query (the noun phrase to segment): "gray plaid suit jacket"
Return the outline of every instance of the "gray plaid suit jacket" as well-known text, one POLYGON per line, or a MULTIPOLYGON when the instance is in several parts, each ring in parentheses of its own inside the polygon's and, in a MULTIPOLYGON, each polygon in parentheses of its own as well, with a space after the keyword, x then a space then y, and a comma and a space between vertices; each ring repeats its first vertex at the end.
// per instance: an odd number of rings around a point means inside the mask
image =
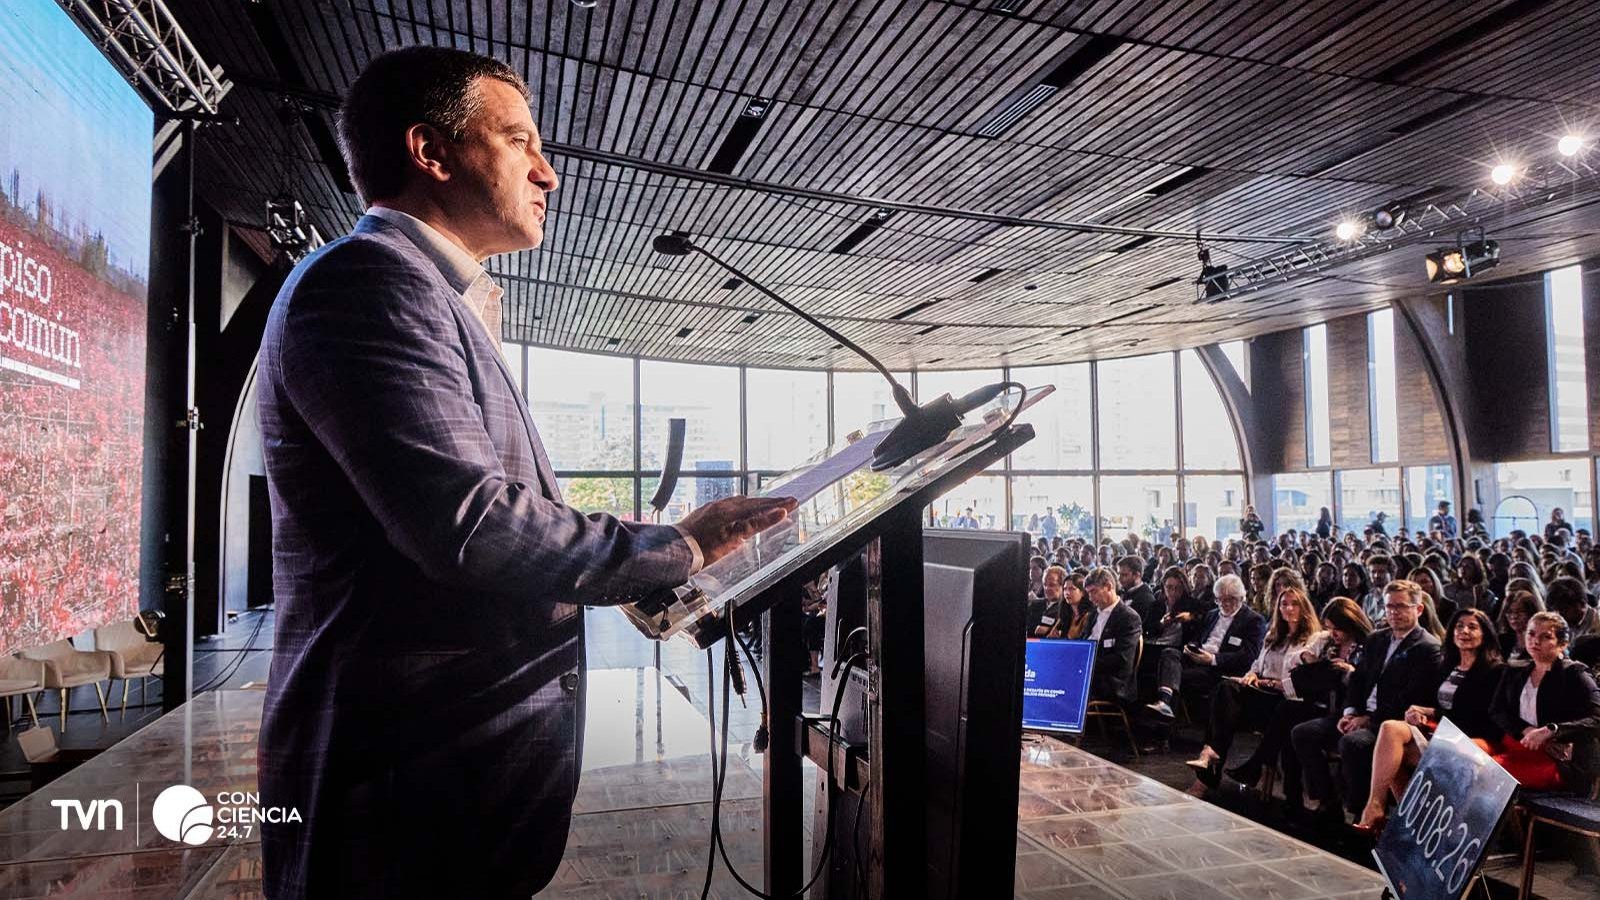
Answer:
POLYGON ((272 512, 276 634, 259 746, 261 804, 298 808, 303 824, 263 825, 264 886, 268 897, 527 897, 550 881, 563 853, 582 754, 582 604, 618 604, 688 580, 692 553, 675 529, 586 515, 564 506, 536 429, 494 342, 431 260, 395 226, 371 216, 295 268, 274 303, 260 352, 258 402, 272 512))

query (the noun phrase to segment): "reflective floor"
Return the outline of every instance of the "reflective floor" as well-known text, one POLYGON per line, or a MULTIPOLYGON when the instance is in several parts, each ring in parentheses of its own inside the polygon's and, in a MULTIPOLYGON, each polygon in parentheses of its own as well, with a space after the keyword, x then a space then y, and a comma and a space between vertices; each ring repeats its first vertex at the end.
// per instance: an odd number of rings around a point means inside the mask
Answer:
MULTIPOLYGON (((241 898, 259 895, 259 843, 253 838, 230 839, 185 849, 161 837, 149 823, 154 794, 172 783, 188 783, 206 794, 254 790, 256 733, 263 693, 217 690, 164 717, 0 814, 0 898, 67 897, 122 898, 241 898), (126 815, 122 831, 60 828, 62 812, 51 799, 118 799, 126 815)), ((1376 875, 1083 752, 1050 740, 1023 747, 1016 891, 1022 897, 1222 898, 1226 897, 1299 898, 1378 895, 1376 875)), ((697 895, 704 876, 710 789, 706 720, 657 669, 644 667, 592 671, 584 773, 565 861, 546 895, 561 897, 651 897, 697 895)), ((730 855, 745 876, 756 881, 760 871, 760 758, 736 747, 726 786, 722 820, 730 855)), ((712 893, 725 898, 745 895, 719 865, 712 893)))

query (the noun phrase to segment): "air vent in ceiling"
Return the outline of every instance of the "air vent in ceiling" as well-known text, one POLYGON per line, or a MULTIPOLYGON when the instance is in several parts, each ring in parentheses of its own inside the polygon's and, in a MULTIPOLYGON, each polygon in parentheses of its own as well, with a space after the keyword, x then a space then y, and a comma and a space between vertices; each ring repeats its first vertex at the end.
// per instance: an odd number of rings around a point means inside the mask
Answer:
POLYGON ((1188 280, 1182 276, 1176 276, 1150 285, 1145 288, 1146 292, 1158 290, 1176 283, 1188 280))
POLYGON ((1110 252, 1116 254, 1122 254, 1138 248, 1148 244, 1155 240, 1155 236, 1144 236, 1136 238, 1114 248, 1110 252))
POLYGON ((1073 44, 1035 83, 1016 93, 986 122, 976 131, 979 137, 998 137, 1056 93, 1069 85, 1109 56, 1124 43, 1122 39, 1104 35, 1095 35, 1073 44))
POLYGON ((981 283, 1001 274, 1003 270, 999 268, 989 268, 970 279, 970 283, 981 283))
POLYGON ((616 337, 611 337, 607 339, 607 346, 616 346, 620 344, 620 338, 616 337))
POLYGON ((926 336, 943 327, 943 324, 933 324, 915 333, 919 336, 926 336))
POLYGON ((747 100, 744 109, 735 120, 727 135, 707 166, 707 170, 715 173, 730 174, 756 137, 772 104, 771 98, 754 97, 747 100))
POLYGON ((722 289, 730 291, 736 289, 742 285, 742 280, 738 278, 730 278, 722 284, 722 289))
POLYGON ((893 214, 893 210, 880 208, 873 213, 868 219, 848 234, 837 244, 831 249, 832 253, 841 254, 849 252, 877 231, 893 214))
POLYGON ((742 318, 742 324, 753 324, 760 318, 761 314, 759 313, 750 313, 742 318))
POLYGON ((688 337, 693 333, 694 329, 686 326, 681 328, 677 331, 676 336, 679 339, 683 339, 688 337))

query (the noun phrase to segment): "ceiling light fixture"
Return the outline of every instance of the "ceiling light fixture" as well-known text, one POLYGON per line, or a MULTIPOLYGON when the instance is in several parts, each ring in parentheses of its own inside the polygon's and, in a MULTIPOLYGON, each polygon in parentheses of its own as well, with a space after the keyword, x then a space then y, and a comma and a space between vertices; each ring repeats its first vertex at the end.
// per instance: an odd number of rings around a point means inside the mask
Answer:
POLYGON ((1567 134, 1559 139, 1557 147, 1560 154, 1567 157, 1576 156, 1584 147, 1586 142, 1583 136, 1576 134, 1567 134))
POLYGON ((1338 223, 1336 227, 1335 232, 1337 239, 1344 242, 1350 242, 1360 237, 1363 232, 1362 226, 1358 222, 1348 219, 1338 223))
POLYGON ((1212 265, 1210 250, 1201 244, 1196 257, 1203 267, 1196 282, 1201 295, 1199 299, 1214 300, 1227 293, 1229 289, 1228 267, 1224 265, 1212 265))
POLYGON ((1478 240, 1471 243, 1461 243, 1459 237, 1457 246, 1441 248, 1425 256, 1425 269, 1430 282, 1438 284, 1448 284, 1468 279, 1497 266, 1500 260, 1500 247, 1497 241, 1484 238, 1480 231, 1478 240))
POLYGON ((1374 211, 1371 216, 1372 224, 1379 230, 1386 230, 1401 226, 1407 217, 1408 211, 1404 206, 1398 203, 1392 203, 1374 211))
POLYGON ((1500 163, 1493 167, 1491 171, 1491 179, 1496 185, 1505 186, 1511 183, 1515 178, 1517 174, 1517 168, 1508 163, 1500 163))

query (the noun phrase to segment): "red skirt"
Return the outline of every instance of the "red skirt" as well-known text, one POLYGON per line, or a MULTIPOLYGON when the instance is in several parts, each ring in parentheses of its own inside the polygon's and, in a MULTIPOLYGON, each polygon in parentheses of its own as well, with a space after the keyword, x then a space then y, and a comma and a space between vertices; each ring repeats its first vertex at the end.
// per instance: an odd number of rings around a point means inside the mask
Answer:
POLYGON ((1497 746, 1491 747, 1484 739, 1474 739, 1474 743, 1517 780, 1521 787, 1531 790, 1559 790, 1563 788, 1563 781, 1555 760, 1543 750, 1534 750, 1524 747, 1519 740, 1509 735, 1503 735, 1497 746))

